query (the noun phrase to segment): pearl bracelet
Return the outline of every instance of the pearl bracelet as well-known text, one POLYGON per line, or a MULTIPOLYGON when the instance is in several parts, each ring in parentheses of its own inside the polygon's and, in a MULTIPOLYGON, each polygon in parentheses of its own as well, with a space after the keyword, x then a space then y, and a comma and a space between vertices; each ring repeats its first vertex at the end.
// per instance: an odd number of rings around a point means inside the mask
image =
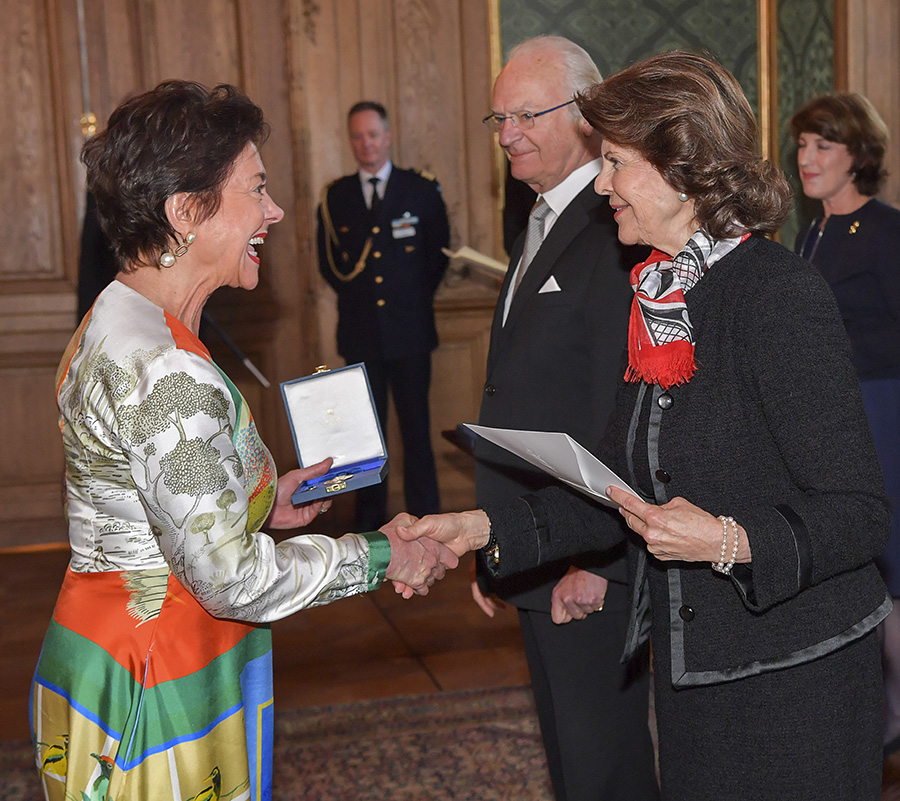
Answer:
POLYGON ((711 562, 712 569, 725 575, 729 575, 736 561, 739 545, 739 530, 737 524, 733 518, 729 516, 719 516, 718 519, 722 522, 723 528, 723 538, 719 563, 711 562), (733 533, 733 546, 730 558, 727 563, 726 559, 729 525, 733 533))

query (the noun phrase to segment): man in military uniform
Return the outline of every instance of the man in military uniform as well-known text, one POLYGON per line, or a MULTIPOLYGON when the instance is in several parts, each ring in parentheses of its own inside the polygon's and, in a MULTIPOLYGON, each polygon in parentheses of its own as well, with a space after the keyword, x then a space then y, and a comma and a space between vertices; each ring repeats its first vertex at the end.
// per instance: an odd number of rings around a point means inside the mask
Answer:
MULTIPOLYGON (((438 345, 432 300, 449 261, 441 250, 449 245, 449 223, 439 184, 430 174, 394 167, 389 157, 391 137, 385 108, 377 102, 363 101, 354 105, 347 114, 350 143, 359 170, 325 186, 318 212, 318 245, 319 271, 338 294, 337 350, 348 364, 365 362, 382 428, 386 430, 388 385, 397 411, 404 451, 404 479, 406 510, 418 516, 440 511, 435 463, 431 443, 428 398, 431 375, 431 352, 438 345)), ((387 520, 387 487, 382 483, 356 492, 357 530, 375 530, 387 520)))

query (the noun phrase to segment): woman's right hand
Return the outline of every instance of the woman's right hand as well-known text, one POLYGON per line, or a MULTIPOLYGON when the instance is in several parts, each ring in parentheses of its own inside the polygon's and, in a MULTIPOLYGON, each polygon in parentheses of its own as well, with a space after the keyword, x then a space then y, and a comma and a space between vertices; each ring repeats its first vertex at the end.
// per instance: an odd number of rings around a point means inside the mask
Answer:
POLYGON ((426 595, 433 584, 444 577, 446 570, 455 568, 458 564, 458 558, 451 550, 441 543, 425 538, 412 541, 401 539, 397 534, 397 528, 401 526, 406 527, 415 522, 417 518, 403 512, 379 530, 387 536, 391 547, 391 560, 386 572, 386 578, 401 586, 397 590, 407 599, 413 594, 426 595))
POLYGON ((458 556, 483 547, 488 543, 492 524, 483 509, 463 512, 428 515, 418 520, 411 518, 412 523, 400 524, 399 535, 410 541, 425 537, 444 543, 448 547, 458 556))

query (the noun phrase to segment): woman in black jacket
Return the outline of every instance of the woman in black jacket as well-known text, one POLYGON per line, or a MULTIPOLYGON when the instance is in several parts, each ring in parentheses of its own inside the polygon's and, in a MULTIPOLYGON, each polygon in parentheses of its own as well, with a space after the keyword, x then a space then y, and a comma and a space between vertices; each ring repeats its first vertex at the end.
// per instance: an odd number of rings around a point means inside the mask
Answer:
MULTIPOLYGON (((723 67, 704 57, 677 52, 646 59, 595 86, 577 101, 582 113, 604 136, 604 166, 595 188, 610 198, 623 244, 651 244, 655 252, 631 273, 636 292, 629 331, 629 360, 613 422, 597 453, 641 496, 610 488, 607 493, 631 530, 632 621, 625 657, 652 635, 662 794, 669 801, 744 799, 858 801, 880 797, 880 667, 875 628, 892 607, 874 563, 888 536, 889 512, 844 329, 828 286, 807 263, 760 235, 777 230, 787 214, 789 190, 781 172, 756 156, 756 124, 738 83, 723 67)), ((466 513, 425 518, 405 532, 408 537, 426 534, 449 543, 459 553, 478 548, 487 569, 503 576, 574 552, 611 547, 619 538, 613 511, 553 487, 506 504, 466 513)))

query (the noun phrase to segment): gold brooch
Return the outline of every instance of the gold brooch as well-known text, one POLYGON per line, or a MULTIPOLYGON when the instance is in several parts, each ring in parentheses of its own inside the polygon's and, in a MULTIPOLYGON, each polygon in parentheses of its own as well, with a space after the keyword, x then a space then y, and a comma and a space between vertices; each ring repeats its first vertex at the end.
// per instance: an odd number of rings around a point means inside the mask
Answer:
POLYGON ((849 234, 855 234, 858 230, 860 226, 860 221, 858 220, 852 223, 849 228, 849 234))

